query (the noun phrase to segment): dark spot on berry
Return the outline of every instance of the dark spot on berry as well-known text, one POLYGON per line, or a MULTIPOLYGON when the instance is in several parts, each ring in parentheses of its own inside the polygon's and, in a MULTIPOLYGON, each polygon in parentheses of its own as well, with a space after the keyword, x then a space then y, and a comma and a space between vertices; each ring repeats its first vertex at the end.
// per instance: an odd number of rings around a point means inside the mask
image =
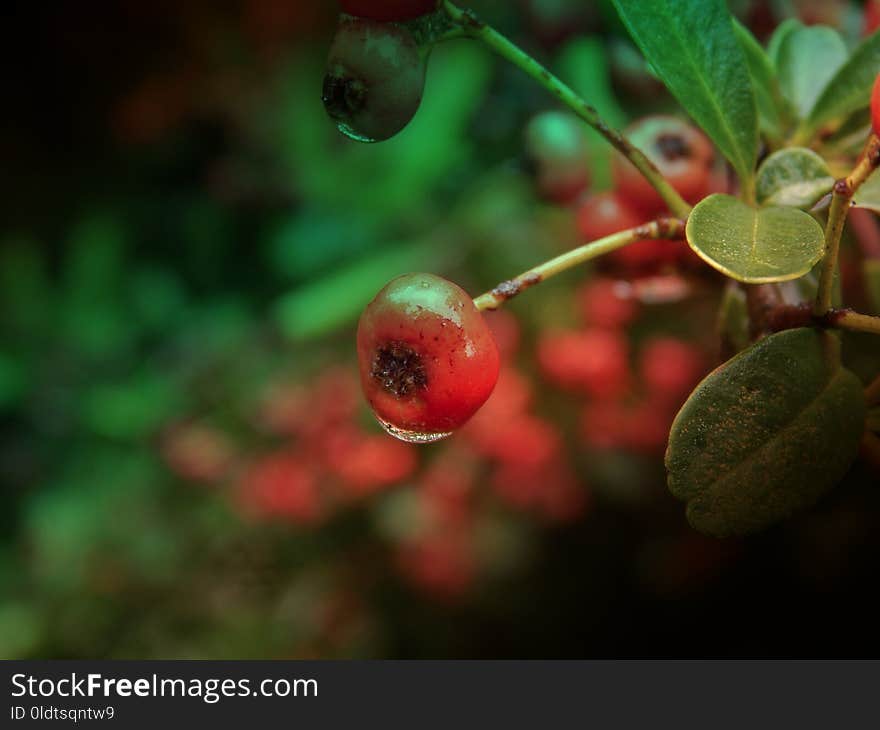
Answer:
POLYGON ((367 90, 363 82, 355 78, 328 73, 324 79, 322 93, 322 100, 328 113, 333 119, 345 121, 364 108, 366 102, 367 90))
POLYGON ((370 375, 387 391, 398 397, 405 397, 415 391, 426 388, 428 382, 421 356, 408 345, 401 342, 391 342, 377 349, 374 357, 370 375))
POLYGON ((670 162, 691 157, 692 151, 680 134, 666 133, 658 136, 656 140, 656 147, 666 160, 670 162))

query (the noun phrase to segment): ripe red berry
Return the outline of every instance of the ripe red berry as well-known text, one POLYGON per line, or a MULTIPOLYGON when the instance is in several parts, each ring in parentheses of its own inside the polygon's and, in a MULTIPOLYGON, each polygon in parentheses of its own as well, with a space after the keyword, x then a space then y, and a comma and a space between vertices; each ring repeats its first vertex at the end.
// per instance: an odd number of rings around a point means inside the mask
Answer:
POLYGON ((341 477, 348 495, 354 497, 369 496, 412 475, 417 467, 418 459, 413 446, 378 435, 358 434, 333 463, 333 471, 341 477))
POLYGON ((597 278, 587 282, 580 287, 576 294, 579 311, 586 324, 612 329, 620 329, 631 323, 638 314, 639 304, 633 297, 632 287, 628 282, 605 278, 597 278))
POLYGON ((281 452, 263 457, 245 471, 239 483, 239 497, 244 510, 258 517, 282 519, 301 524, 312 524, 318 522, 323 515, 323 507, 316 475, 308 465, 308 461, 295 455, 281 452))
MULTIPOLYGON (((592 241, 640 225, 648 220, 648 216, 635 210, 618 193, 604 192, 583 198, 576 211, 576 223, 578 231, 585 241, 592 241)), ((601 258, 600 261, 608 267, 619 269, 627 273, 652 271, 675 260, 685 250, 689 248, 676 241, 645 239, 627 245, 601 258)))
MULTIPOLYGON (((710 192, 713 182, 714 152, 711 144, 704 134, 695 127, 675 117, 658 115, 642 118, 627 130, 628 139, 637 147, 643 151, 672 185, 688 202, 696 203, 710 192)), ((661 197, 628 160, 618 153, 612 160, 612 174, 618 194, 634 207, 651 217, 665 207, 661 197)))
POLYGON ((525 154, 530 170, 534 173, 536 187, 542 198, 558 203, 566 203, 573 200, 586 189, 590 182, 587 140, 585 135, 583 122, 571 114, 558 111, 548 111, 533 117, 525 129, 525 154))
POLYGON ((467 421, 490 396, 498 377, 500 360, 498 350, 487 324, 467 293, 451 282, 431 274, 415 273, 397 277, 380 291, 361 316, 357 334, 357 345, 362 386, 367 399, 381 424, 394 436, 408 441, 429 442, 446 436, 467 421))
POLYGON ((437 6, 437 0, 340 0, 340 5, 342 12, 355 16, 384 22, 409 20, 429 13, 435 10, 437 6))
POLYGON ((340 23, 330 50, 322 97, 325 108, 342 133, 358 141, 371 142, 387 139, 402 130, 415 114, 421 101, 424 86, 425 68, 415 40, 405 27, 371 20, 352 19, 340 23))
POLYGON ((643 381, 649 393, 659 399, 673 402, 682 400, 696 384, 705 372, 702 357, 698 349, 686 342, 674 338, 659 337, 651 340, 643 346, 639 359, 639 370, 643 381))
POLYGON ((538 343, 538 362, 547 378, 564 388, 583 391, 596 398, 616 398, 626 393, 630 383, 629 356, 627 339, 620 333, 608 330, 593 329, 589 330, 549 333, 542 336, 538 343))
POLYGON ((872 129, 875 134, 880 134, 880 106, 880 75, 879 73, 875 80, 871 97, 871 111, 872 129))
POLYGON ((880 27, 880 0, 867 0, 864 7, 863 16, 863 35, 866 36, 870 35, 880 27))

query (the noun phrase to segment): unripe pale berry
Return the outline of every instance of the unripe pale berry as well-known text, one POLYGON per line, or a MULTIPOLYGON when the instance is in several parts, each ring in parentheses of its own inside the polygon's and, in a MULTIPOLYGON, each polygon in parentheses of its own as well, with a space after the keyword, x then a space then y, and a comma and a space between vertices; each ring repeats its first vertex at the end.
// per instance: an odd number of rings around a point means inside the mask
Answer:
POLYGON ((570 202, 586 189, 590 183, 588 149, 584 123, 572 114, 559 111, 548 111, 537 115, 530 120, 525 131, 525 157, 534 176, 538 193, 545 199, 560 203, 570 202))
POLYGON ((430 442, 448 435, 467 421, 489 397, 497 380, 500 363, 498 350, 487 324, 469 296, 455 284, 435 275, 417 273, 399 276, 380 291, 361 316, 357 334, 357 346, 362 386, 366 397, 379 421, 393 435, 407 441, 430 442))
MULTIPOLYGON (((675 117, 656 115, 643 118, 628 128, 626 135, 657 167, 661 173, 686 201, 696 203, 710 192, 713 181, 714 153, 711 143, 699 129, 675 117)), ((633 165, 618 153, 612 161, 612 174, 618 194, 629 204, 648 215, 653 215, 663 209, 664 203, 656 191, 633 165)))
POLYGON ((325 108, 342 133, 358 141, 371 142, 390 138, 406 126, 418 109, 424 89, 425 67, 415 40, 405 26, 362 19, 350 19, 340 23, 329 53, 327 72, 324 79, 322 97, 325 108))
POLYGON ((355 16, 384 22, 395 21, 404 21, 416 18, 434 11, 437 6, 437 0, 340 0, 339 4, 343 12, 355 16))

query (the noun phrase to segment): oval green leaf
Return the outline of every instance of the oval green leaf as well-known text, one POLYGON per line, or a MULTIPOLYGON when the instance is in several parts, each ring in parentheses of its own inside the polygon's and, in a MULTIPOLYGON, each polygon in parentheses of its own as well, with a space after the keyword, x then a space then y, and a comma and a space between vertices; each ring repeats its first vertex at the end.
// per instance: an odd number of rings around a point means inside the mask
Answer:
POLYGON ((758 121, 755 97, 744 54, 733 31, 732 18, 723 0, 679 0, 673 4, 666 0, 614 0, 615 7, 634 40, 666 86, 730 162, 747 187, 753 176, 758 144, 758 121))
POLYGON ((782 92, 791 104, 799 118, 806 118, 830 81, 847 60, 847 48, 840 34, 832 28, 824 26, 800 26, 792 29, 781 38, 777 51, 777 69, 782 92))
POLYGON ((673 495, 687 503, 686 516, 693 527, 703 533, 721 537, 746 534, 761 530, 812 504, 843 477, 855 457, 864 428, 866 409, 861 381, 851 372, 839 367, 837 338, 827 333, 803 328, 781 332, 761 340, 708 375, 685 403, 672 425, 666 459, 669 488, 673 495))
POLYGON ((824 235, 821 227, 810 215, 798 209, 786 207, 771 207, 756 209, 729 195, 713 194, 702 201, 691 211, 686 228, 686 234, 689 245, 702 259, 727 276, 746 283, 764 283, 790 280, 805 275, 822 256, 824 249, 824 235))
POLYGON ((786 148, 771 154, 758 169, 756 185, 758 202, 762 205, 789 206, 808 209, 833 188, 835 180, 823 159, 813 151, 805 148, 786 148))
POLYGON ((868 106, 874 80, 880 70, 880 31, 877 31, 862 42, 823 90, 811 110, 805 126, 808 135, 832 120, 841 120, 853 112, 868 106))
POLYGON ((875 171, 868 178, 858 189, 855 194, 853 200, 853 205, 857 207, 866 208, 878 213, 880 213, 880 172, 875 171))

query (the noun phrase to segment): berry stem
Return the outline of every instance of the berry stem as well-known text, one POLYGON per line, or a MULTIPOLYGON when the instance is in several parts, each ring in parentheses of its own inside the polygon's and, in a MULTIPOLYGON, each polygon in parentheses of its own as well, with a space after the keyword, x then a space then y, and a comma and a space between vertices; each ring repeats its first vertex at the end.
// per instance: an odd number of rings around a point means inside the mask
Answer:
POLYGON ((815 303, 813 310, 818 317, 827 313, 831 306, 833 282, 836 272, 841 236, 853 196, 859 187, 880 164, 880 138, 873 132, 868 139, 856 165, 848 176, 840 179, 835 183, 825 231, 825 250, 815 303))
POLYGON ((512 279, 503 282, 491 290, 484 293, 474 299, 475 306, 480 310, 493 310, 526 289, 575 266, 640 240, 649 239, 680 239, 684 237, 685 225, 681 219, 665 217, 597 239, 558 256, 524 272, 512 279))
POLYGON ((443 6, 448 16, 463 29, 465 35, 481 41, 497 53, 530 76, 596 131, 633 164, 658 193, 676 217, 686 219, 692 207, 685 201, 641 150, 636 147, 619 132, 609 127, 596 110, 582 99, 568 86, 536 60, 490 26, 478 19, 472 11, 458 7, 448 0, 444 0, 443 6))

